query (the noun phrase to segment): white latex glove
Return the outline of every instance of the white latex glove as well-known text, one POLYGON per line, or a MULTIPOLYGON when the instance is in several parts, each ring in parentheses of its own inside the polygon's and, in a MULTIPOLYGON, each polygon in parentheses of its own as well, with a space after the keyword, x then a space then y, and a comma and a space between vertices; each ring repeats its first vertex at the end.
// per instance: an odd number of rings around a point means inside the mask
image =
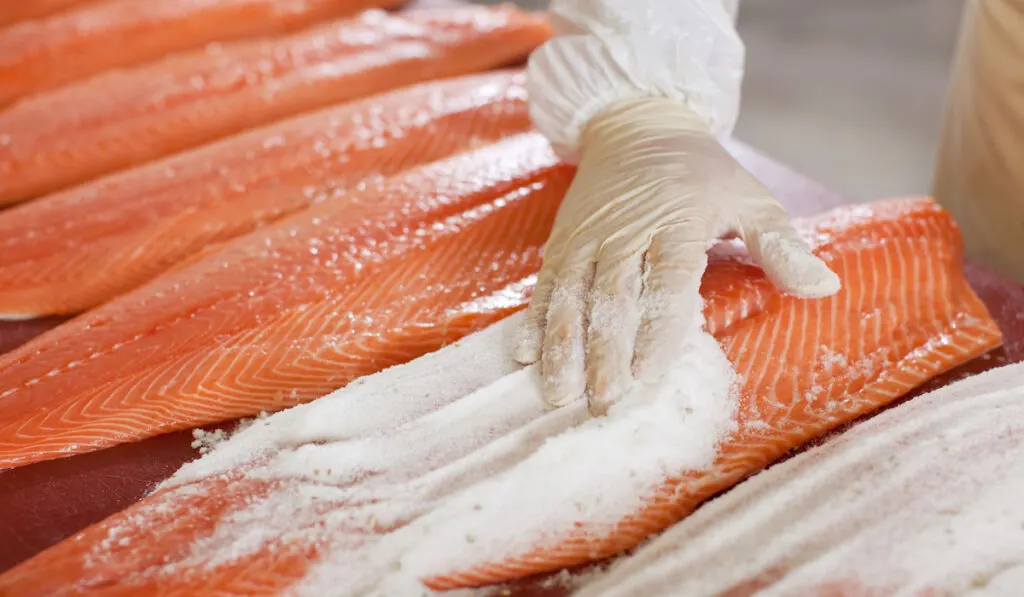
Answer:
POLYGON ((833 294, 841 287, 837 276, 813 254, 791 226, 781 206, 720 144, 717 137, 730 134, 736 118, 744 49, 720 0, 555 0, 551 9, 557 28, 565 34, 540 47, 531 58, 528 73, 533 121, 564 158, 579 162, 578 173, 558 213, 533 298, 517 340, 516 359, 526 365, 540 360, 545 399, 558 406, 587 394, 593 414, 600 414, 636 380, 654 383, 676 359, 687 328, 699 323, 699 287, 710 243, 727 232, 740 234, 754 258, 784 291, 807 298, 833 294))

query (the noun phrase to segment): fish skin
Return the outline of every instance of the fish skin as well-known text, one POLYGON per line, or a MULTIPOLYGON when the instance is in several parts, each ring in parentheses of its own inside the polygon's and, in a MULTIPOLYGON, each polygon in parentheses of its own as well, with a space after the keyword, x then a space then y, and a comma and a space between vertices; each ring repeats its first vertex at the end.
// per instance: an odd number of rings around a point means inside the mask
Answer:
POLYGON ((401 5, 404 0, 109 0, 101 3, 88 4, 43 18, 21 22, 0 30, 0 106, 9 104, 21 98, 111 69, 132 66, 212 42, 283 33, 326 19, 352 14, 368 8, 393 8, 401 5))
POLYGON ((545 17, 510 7, 469 6, 446 9, 423 9, 394 14, 372 9, 356 17, 320 25, 283 37, 219 44, 129 69, 115 70, 26 99, 0 113, 0 205, 21 202, 185 150, 289 116, 416 83, 482 71, 519 62, 550 36, 551 31, 545 17))
POLYGON ((97 0, 30 0, 23 2, 3 2, 0 6, 0 28, 18 22, 43 17, 81 5, 95 2, 97 0))
MULTIPOLYGON (((781 295, 749 260, 727 246, 715 250, 702 287, 709 326, 734 361, 750 361, 740 408, 741 431, 755 408, 768 425, 757 438, 738 434, 726 442, 723 454, 710 473, 670 480, 654 495, 647 510, 617 526, 615 540, 588 535, 565 538, 563 555, 541 551, 487 568, 448 574, 425 580, 434 589, 482 585, 613 555, 612 545, 625 550, 686 515, 701 502, 753 474, 793 446, 882 405, 939 372, 999 345, 999 330, 961 276, 959 235, 949 216, 928 199, 909 199, 843 209, 805 222, 801 227, 820 255, 842 275, 845 289, 835 298, 809 302, 781 295), (880 328, 862 343, 866 354, 878 354, 878 346, 894 349, 882 368, 842 368, 835 359, 800 359, 796 352, 808 346, 804 338, 785 334, 790 316, 807 309, 828 323, 823 332, 833 337, 826 345, 861 350, 861 342, 838 330, 823 313, 841 311, 860 324, 863 305, 891 312, 900 322, 880 328), (879 257, 893 266, 901 256, 938 269, 929 277, 927 267, 910 268, 911 280, 936 282, 913 291, 861 267, 879 257), (824 404, 833 399, 848 399, 848 404, 806 425, 789 425, 785 417, 807 404, 824 404), (809 403, 792 392, 791 384, 826 375, 835 383, 809 403), (757 372, 790 362, 815 364, 807 374, 782 365, 773 374, 757 372), (751 352, 750 341, 771 336, 771 348, 751 352), (918 319, 908 307, 915 304, 925 307, 918 319), (870 288, 858 291, 861 281, 870 288), (914 342, 905 341, 920 331, 914 342)), ((323 556, 322 545, 305 541, 299 524, 291 537, 276 537, 268 547, 219 566, 183 566, 194 546, 237 509, 275 490, 275 483, 290 481, 249 475, 245 467, 168 485, 129 509, 85 530, 0 576, 0 591, 29 597, 86 594, 104 597, 202 595, 283 594, 323 556)), ((326 502, 324 509, 340 507, 326 502)))
MULTIPOLYGON (((91 451, 167 432, 279 409, 313 400, 357 378, 433 351, 526 305, 529 292, 514 286, 535 273, 557 208, 573 170, 557 162, 543 138, 530 132, 370 183, 230 243, 187 266, 159 278, 41 336, 0 359, 0 469, 91 451)), ((480 126, 480 133, 498 137, 517 132, 520 116, 503 119, 499 111, 496 126, 480 126)))
POLYGON ((368 178, 388 175, 530 128, 523 74, 517 70, 469 76, 423 84, 287 120, 17 207, 0 214, 0 319, 14 319, 81 312, 110 300, 166 271, 200 258, 206 249, 329 198, 332 193, 368 178))

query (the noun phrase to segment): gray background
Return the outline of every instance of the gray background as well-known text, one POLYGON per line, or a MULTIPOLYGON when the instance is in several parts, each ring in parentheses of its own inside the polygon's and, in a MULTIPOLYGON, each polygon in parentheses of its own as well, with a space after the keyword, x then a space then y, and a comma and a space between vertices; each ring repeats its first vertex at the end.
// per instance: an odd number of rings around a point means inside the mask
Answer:
MULTIPOLYGON (((749 50, 743 109, 736 136, 855 199, 928 192, 951 62, 963 0, 742 0, 738 26, 749 50)), ((542 8, 547 0, 518 0, 523 7, 542 8)), ((500 0, 476 0, 487 4, 500 0)))

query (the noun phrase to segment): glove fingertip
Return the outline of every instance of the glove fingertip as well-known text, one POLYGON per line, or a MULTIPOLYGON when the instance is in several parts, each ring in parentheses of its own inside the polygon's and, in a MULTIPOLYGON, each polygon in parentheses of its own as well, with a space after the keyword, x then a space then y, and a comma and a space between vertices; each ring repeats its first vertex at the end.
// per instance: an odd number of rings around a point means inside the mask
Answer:
POLYGON ((588 409, 592 417, 601 417, 606 415, 614 402, 603 396, 593 396, 588 399, 588 409))
POLYGON ((822 298, 834 295, 841 289, 842 284, 839 276, 828 267, 821 259, 809 252, 798 251, 790 254, 786 260, 786 270, 775 272, 776 283, 792 295, 802 298, 822 298))
POLYGON ((834 295, 840 291, 842 287, 841 278, 824 263, 819 260, 820 268, 812 275, 808 275, 807 279, 802 281, 795 294, 804 298, 823 298, 834 295))
POLYGON ((540 362, 542 389, 545 402, 553 406, 562 406, 583 397, 586 385, 584 369, 583 322, 581 306, 573 293, 561 292, 553 300, 541 341, 540 362))
POLYGON ((553 372, 548 373, 542 376, 543 394, 544 401, 552 407, 561 407, 576 401, 584 395, 585 384, 582 373, 578 368, 571 366, 566 366, 553 372))
POLYGON ((531 301, 523 313, 521 322, 517 326, 512 340, 513 348, 513 358, 521 365, 531 365, 541 360, 547 309, 549 308, 550 292, 535 292, 531 301))
POLYGON ((756 248, 760 264, 776 286, 789 294, 803 298, 821 298, 833 295, 841 289, 841 280, 828 266, 825 262, 814 254, 809 246, 786 224, 783 229, 763 231, 756 236, 756 248))
POLYGON ((520 364, 525 366, 534 364, 540 359, 541 353, 541 333, 538 327, 530 322, 525 322, 518 328, 514 342, 513 358, 520 364))

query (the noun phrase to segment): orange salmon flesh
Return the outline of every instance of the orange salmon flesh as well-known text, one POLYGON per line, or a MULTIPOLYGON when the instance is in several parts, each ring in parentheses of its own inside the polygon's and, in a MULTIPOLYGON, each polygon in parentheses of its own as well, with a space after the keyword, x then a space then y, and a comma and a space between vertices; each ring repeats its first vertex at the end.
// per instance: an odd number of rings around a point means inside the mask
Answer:
MULTIPOLYGON (((0 113, 0 206, 35 198, 186 150, 286 117, 420 82, 472 73, 520 62, 551 34, 546 19, 511 7, 474 7, 423 9, 391 14, 378 10, 321 25, 284 37, 219 44, 130 69, 114 70, 24 100, 0 113)), ((173 176, 177 163, 171 161, 123 178, 106 179, 41 199, 42 205, 4 217, 34 224, 48 212, 50 221, 65 221, 64 206, 75 201, 84 210, 109 209, 120 202, 132 203, 146 190, 145 179, 173 176), (82 197, 116 185, 121 195, 83 203, 82 197)), ((203 148, 205 160, 217 159, 214 152, 229 152, 232 145, 203 148)), ((267 130, 262 141, 271 142, 275 135, 267 130)), ((3 252, 18 257, 16 249, 3 252)))
POLYGON ((435 350, 520 308, 529 295, 506 289, 532 275, 573 169, 558 163, 539 134, 523 134, 528 124, 513 76, 498 76, 478 90, 491 99, 452 120, 456 130, 442 136, 423 134, 411 148, 441 154, 467 149, 467 141, 508 139, 383 179, 373 180, 275 224, 231 242, 0 357, 0 469, 91 451, 164 433, 280 409, 313 400, 357 378, 435 350))
POLYGON ((69 9, 77 5, 82 5, 99 1, 100 0, 32 0, 24 2, 4 2, 0 7, 0 26, 4 26, 21 21, 38 18, 69 9))
MULTIPOLYGON (((326 19, 354 14, 367 8, 400 6, 404 0, 305 0, 298 2, 275 0, 110 0, 88 3, 38 19, 22 21, 0 30, 0 107, 19 99, 112 69, 136 65, 212 42, 283 33, 326 19)), ((16 4, 35 4, 39 0, 27 0, 16 4)))
POLYGON ((503 72, 424 84, 292 119, 0 212, 0 319, 26 319, 49 314, 74 314, 113 299, 194 256, 198 252, 326 200, 361 181, 390 175, 529 128, 522 74, 503 72))

